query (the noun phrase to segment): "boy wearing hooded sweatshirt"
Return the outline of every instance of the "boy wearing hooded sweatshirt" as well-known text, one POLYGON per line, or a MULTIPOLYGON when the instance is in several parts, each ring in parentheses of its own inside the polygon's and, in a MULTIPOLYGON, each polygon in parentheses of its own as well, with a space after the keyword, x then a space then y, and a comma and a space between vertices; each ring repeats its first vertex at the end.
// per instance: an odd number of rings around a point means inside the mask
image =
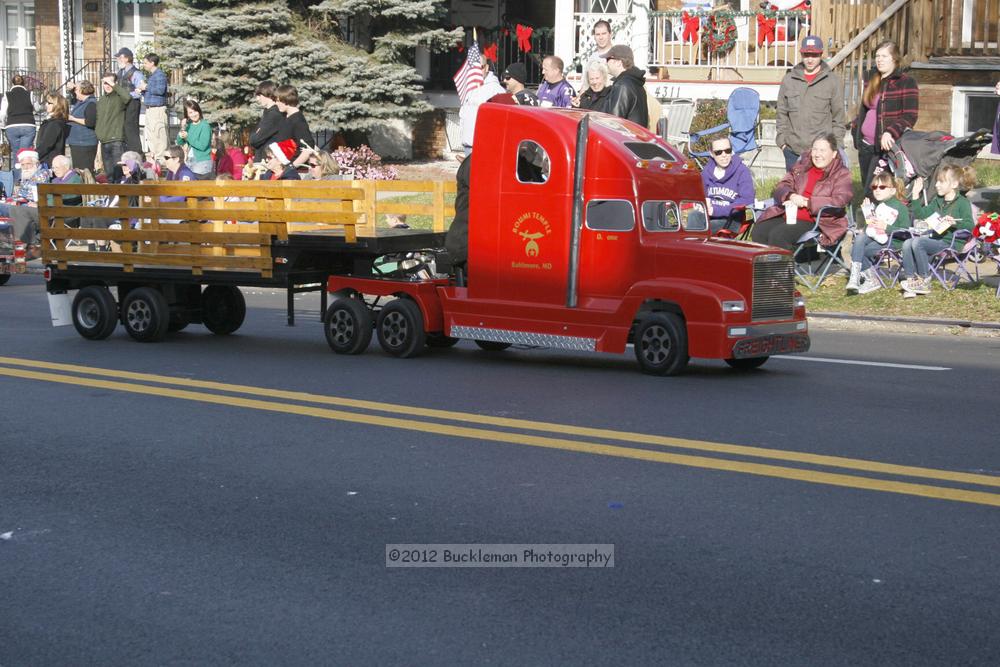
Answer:
POLYGON ((731 210, 736 206, 752 206, 755 199, 755 189, 750 170, 739 157, 734 155, 730 139, 725 137, 711 141, 711 155, 701 175, 709 207, 710 225, 713 235, 721 229, 729 227, 731 210))

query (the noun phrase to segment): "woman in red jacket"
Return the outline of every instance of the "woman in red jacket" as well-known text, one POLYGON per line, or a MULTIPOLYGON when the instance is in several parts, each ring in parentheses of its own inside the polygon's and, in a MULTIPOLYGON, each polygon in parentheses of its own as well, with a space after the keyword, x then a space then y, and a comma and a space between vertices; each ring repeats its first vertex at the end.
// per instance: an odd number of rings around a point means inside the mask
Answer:
POLYGON ((847 230, 846 207, 850 205, 853 195, 851 172, 844 166, 837 151, 837 140, 833 134, 824 134, 814 140, 810 152, 801 156, 799 160, 776 186, 773 195, 776 204, 763 212, 753 227, 752 241, 791 250, 801 236, 812 229, 821 207, 834 207, 839 210, 827 210, 820 220, 820 243, 825 246, 835 245, 847 230), (786 206, 796 208, 793 222, 789 224, 786 219, 786 206))

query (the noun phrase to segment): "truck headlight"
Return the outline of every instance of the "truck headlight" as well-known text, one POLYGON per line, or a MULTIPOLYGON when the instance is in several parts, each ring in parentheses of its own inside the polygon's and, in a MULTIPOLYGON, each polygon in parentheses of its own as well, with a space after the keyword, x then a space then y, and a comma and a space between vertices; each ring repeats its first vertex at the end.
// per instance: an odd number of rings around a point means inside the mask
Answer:
POLYGON ((799 308, 804 308, 806 304, 806 300, 804 296, 799 295, 794 298, 794 308, 798 309, 799 308))
POLYGON ((722 308, 723 312, 746 312, 746 305, 744 300, 734 300, 732 301, 722 301, 722 308))

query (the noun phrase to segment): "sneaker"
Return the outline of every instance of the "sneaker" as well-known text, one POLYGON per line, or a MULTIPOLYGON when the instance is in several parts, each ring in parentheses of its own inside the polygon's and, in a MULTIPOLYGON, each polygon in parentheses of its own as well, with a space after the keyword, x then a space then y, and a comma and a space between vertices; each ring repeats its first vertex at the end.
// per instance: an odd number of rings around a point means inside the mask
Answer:
POLYGON ((861 284, 857 291, 859 295, 861 294, 865 294, 881 289, 882 287, 881 283, 876 279, 869 279, 861 284))
POLYGON ((913 292, 907 291, 904 290, 902 297, 905 299, 916 298, 917 294, 913 292))
POLYGON ((925 295, 930 293, 930 282, 926 279, 917 277, 910 281, 910 285, 906 289, 908 291, 918 295, 925 295))

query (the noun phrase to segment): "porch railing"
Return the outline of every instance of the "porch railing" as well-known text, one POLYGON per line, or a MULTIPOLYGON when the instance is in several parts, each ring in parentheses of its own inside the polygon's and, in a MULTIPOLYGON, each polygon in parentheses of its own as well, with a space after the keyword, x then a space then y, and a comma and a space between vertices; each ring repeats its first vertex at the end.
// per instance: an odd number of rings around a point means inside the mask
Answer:
POLYGON ((650 12, 650 51, 649 66, 654 67, 698 67, 744 69, 790 68, 799 62, 799 42, 809 31, 809 15, 803 12, 781 13, 774 17, 773 30, 760 30, 756 12, 734 12, 731 19, 735 27, 735 44, 724 54, 712 54, 706 46, 708 27, 708 15, 700 12, 701 25, 697 32, 697 44, 693 41, 691 33, 685 31, 685 23, 680 11, 650 12))
POLYGON ((930 56, 1000 56, 1000 0, 936 0, 932 2, 920 2, 927 5, 929 33, 927 42, 930 56))

